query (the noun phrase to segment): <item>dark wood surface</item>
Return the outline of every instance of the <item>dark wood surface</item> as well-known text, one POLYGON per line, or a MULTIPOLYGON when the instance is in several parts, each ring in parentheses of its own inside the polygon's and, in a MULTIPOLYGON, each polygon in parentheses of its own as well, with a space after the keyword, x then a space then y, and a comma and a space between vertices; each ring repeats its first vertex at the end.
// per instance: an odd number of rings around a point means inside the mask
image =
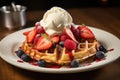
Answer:
MULTIPOLYGON (((6 62, 0 58, 0 80, 41 80, 59 80, 57 79, 64 80, 120 80, 120 58, 117 60, 99 69, 91 71, 85 72, 76 73, 72 74, 55 74, 41 73, 29 71, 15 67, 10 64, 6 62)), ((70 9, 68 11, 72 16, 75 24, 83 24, 91 26, 105 30, 113 34, 119 38, 120 38, 120 7, 111 7, 105 8, 101 7, 103 8, 82 8, 76 9, 78 8, 70 9)), ((25 27, 23 28, 34 26, 35 22, 41 20, 43 15, 45 11, 27 11, 27 23, 25 27)), ((6 36, 7 35, 17 30, 9 31, 8 31, 2 24, 0 20, 0 40, 6 36)))

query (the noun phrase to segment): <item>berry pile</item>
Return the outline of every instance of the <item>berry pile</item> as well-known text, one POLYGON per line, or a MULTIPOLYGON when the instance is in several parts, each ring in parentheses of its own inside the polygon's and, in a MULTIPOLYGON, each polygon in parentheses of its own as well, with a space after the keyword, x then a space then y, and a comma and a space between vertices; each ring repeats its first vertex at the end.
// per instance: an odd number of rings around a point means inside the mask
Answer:
POLYGON ((35 26, 36 26, 33 30, 29 31, 23 33, 26 37, 27 42, 29 43, 33 43, 35 45, 35 49, 40 50, 46 50, 50 48, 50 46, 51 48, 54 43, 55 43, 55 44, 59 42, 59 36, 58 35, 50 36, 46 33, 43 27, 38 23, 36 23, 35 26))
MULTIPOLYGON (((45 32, 44 27, 43 29, 43 25, 42 27, 39 22, 37 22, 34 29, 23 33, 26 37, 27 44, 28 43, 32 43, 34 45, 34 49, 38 50, 39 51, 48 50, 49 52, 52 47, 57 47, 58 45, 63 48, 64 47, 65 47, 67 52, 65 53, 68 54, 71 60, 70 67, 79 67, 79 61, 75 59, 74 58, 71 51, 73 50, 77 50, 78 48, 78 44, 80 43, 81 39, 86 39, 84 40, 91 39, 95 39, 95 37, 91 30, 86 26, 85 25, 81 25, 76 28, 72 24, 70 28, 64 28, 64 29, 61 34, 57 34, 53 35, 52 36, 45 32)), ((32 60, 29 55, 28 55, 23 51, 20 49, 16 52, 17 56, 21 58, 22 60, 26 62, 30 62, 32 60)), ((108 51, 103 47, 105 46, 101 45, 96 53, 95 57, 97 58, 95 59, 101 59, 105 57, 105 53, 108 51)), ((46 67, 47 63, 44 59, 42 59, 37 61, 37 65, 41 67, 46 67)), ((61 66, 57 65, 54 65, 56 66, 50 66, 53 67, 57 67, 57 68, 61 66)))
POLYGON ((72 24, 70 28, 64 28, 63 32, 60 34, 51 36, 47 33, 45 31, 43 27, 43 25, 42 27, 38 21, 35 25, 35 28, 33 30, 29 31, 23 33, 26 37, 27 42, 29 43, 33 43, 35 45, 35 49, 40 50, 46 50, 51 48, 54 44, 58 44, 63 47, 64 47, 69 50, 76 50, 79 42, 81 39, 82 38, 87 39, 91 39, 95 38, 94 34, 92 32, 87 26, 84 25, 78 26, 76 29, 72 24))

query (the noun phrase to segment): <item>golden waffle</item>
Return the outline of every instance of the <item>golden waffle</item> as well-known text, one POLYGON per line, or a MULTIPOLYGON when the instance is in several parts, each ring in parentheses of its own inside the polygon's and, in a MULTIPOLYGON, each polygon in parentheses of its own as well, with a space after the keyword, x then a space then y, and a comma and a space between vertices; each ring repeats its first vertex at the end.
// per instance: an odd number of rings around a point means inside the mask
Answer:
MULTIPOLYGON (((77 50, 72 50, 72 54, 74 58, 75 59, 76 59, 81 62, 82 61, 96 54, 97 48, 97 47, 99 44, 95 39, 92 43, 88 43, 88 41, 85 41, 85 43, 79 43, 79 49, 77 50)), ((60 59, 58 61, 59 64, 66 64, 71 62, 71 59, 69 58, 69 54, 66 54, 66 48, 63 48, 63 49, 60 59)))
MULTIPOLYGON (((32 58, 36 60, 44 59, 46 62, 51 63, 56 63, 60 65, 67 64, 69 64, 71 61, 70 56, 71 55, 67 54, 67 51, 65 47, 64 48, 58 47, 54 48, 52 52, 50 52, 47 50, 43 51, 39 51, 35 49, 34 50, 34 45, 30 43, 26 43, 28 42, 27 41, 23 42, 23 43, 21 47, 22 50, 32 58)), ((78 45, 78 50, 73 50, 71 51, 72 55, 73 58, 76 59, 81 62, 82 61, 83 61, 88 58, 96 54, 97 48, 98 44, 99 45, 98 41, 94 40, 91 42, 90 42, 86 40, 87 41, 78 44, 79 46, 78 45)))

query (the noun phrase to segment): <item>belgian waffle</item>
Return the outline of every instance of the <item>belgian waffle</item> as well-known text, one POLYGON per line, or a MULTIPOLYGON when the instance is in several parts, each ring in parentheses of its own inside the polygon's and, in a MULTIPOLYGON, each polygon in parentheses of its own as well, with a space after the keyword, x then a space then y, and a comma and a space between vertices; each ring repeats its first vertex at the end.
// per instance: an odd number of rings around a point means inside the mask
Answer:
POLYGON ((33 59, 37 60, 44 59, 46 62, 51 63, 55 63, 61 65, 65 64, 69 64, 72 60, 71 57, 79 61, 80 62, 81 62, 89 58, 90 57, 95 55, 97 50, 98 45, 99 47, 99 42, 96 40, 88 41, 90 40, 85 40, 84 42, 80 42, 78 45, 78 49, 76 50, 72 50, 70 55, 69 53, 68 55, 68 52, 66 48, 65 47, 61 47, 59 46, 54 48, 54 50, 53 48, 51 53, 49 50, 39 51, 35 49, 34 50, 34 45, 31 43, 26 42, 28 41, 24 41, 21 47, 21 49, 33 59))

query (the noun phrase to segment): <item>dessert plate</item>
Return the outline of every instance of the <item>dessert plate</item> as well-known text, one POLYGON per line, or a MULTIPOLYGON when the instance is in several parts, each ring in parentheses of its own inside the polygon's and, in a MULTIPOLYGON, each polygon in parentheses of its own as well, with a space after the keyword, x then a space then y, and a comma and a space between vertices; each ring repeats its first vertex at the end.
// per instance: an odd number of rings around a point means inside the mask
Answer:
POLYGON ((31 28, 24 29, 13 33, 7 36, 0 41, 0 57, 7 62, 17 67, 24 69, 38 72, 51 73, 71 73, 82 72, 91 70, 99 68, 105 65, 114 61, 120 57, 120 41, 117 37, 110 33, 103 30, 97 28, 89 27, 94 33, 98 41, 99 40, 108 50, 111 49, 114 51, 110 51, 106 53, 106 59, 98 62, 96 61, 92 62, 91 65, 85 66, 74 68, 58 68, 60 69, 54 68, 47 68, 35 66, 30 64, 26 62, 21 63, 16 60, 20 60, 19 59, 16 55, 15 52, 25 39, 24 35, 22 33, 26 31, 31 30, 31 28))

